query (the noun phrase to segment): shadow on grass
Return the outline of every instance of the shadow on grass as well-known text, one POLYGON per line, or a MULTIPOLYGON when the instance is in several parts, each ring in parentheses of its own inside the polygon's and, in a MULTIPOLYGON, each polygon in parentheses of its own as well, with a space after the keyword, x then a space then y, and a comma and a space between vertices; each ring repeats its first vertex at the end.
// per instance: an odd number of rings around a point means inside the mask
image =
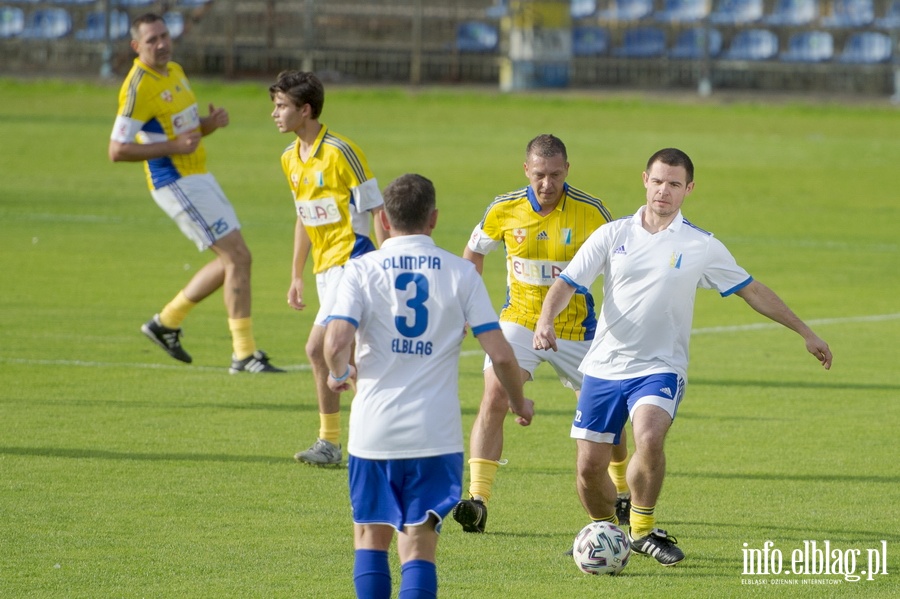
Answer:
POLYGON ((719 480, 768 481, 821 482, 821 483, 830 482, 872 483, 893 484, 900 483, 900 476, 850 475, 841 473, 837 474, 796 474, 774 473, 704 473, 671 471, 665 475, 670 478, 702 478, 719 480))
MULTIPOLYGON (((144 453, 124 452, 90 449, 73 449, 38 447, 6 447, 0 446, 0 455, 7 455, 75 459, 94 459, 132 461, 210 462, 233 463, 296 464, 291 457, 285 457, 196 453, 144 453)), ((333 470, 346 471, 345 465, 320 467, 297 464, 295 467, 317 468, 323 471, 333 470)))
POLYGON ((760 387, 771 388, 804 389, 849 390, 876 391, 895 391, 900 390, 900 385, 859 383, 848 382, 838 383, 829 382, 787 381, 739 380, 724 380, 697 378, 689 378, 688 383, 688 390, 692 386, 737 387, 760 387))

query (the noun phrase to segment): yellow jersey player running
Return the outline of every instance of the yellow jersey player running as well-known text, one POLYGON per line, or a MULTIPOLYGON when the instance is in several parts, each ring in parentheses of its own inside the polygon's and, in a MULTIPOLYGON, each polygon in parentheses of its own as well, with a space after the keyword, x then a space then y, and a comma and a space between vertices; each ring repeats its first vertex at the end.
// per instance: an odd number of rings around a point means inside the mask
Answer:
POLYGON ((325 323, 334 304, 343 268, 347 261, 376 249, 370 237, 371 215, 375 215, 374 232, 379 246, 385 236, 378 213, 384 208, 382 194, 361 149, 350 140, 333 132, 318 120, 324 105, 324 85, 313 73, 298 71, 283 71, 269 90, 274 106, 272 116, 280 132, 292 132, 297 136, 281 155, 281 163, 293 196, 297 215, 290 287, 287 296, 288 305, 297 310, 305 309, 303 273, 311 253, 320 308, 310 332, 306 347, 315 380, 320 420, 318 438, 310 448, 294 455, 298 461, 316 465, 332 465, 341 463, 340 426, 340 394, 330 389, 327 382, 328 368, 324 356, 325 323))
MULTIPOLYGON (((582 378, 578 368, 592 341, 597 324, 593 298, 589 292, 576 294, 554 322, 560 342, 560 352, 549 354, 532 348, 533 331, 539 317, 544 297, 555 279, 594 230, 611 220, 611 215, 600 200, 566 183, 569 167, 566 148, 563 142, 552 134, 538 135, 527 144, 524 171, 530 185, 495 198, 472 233, 463 255, 482 273, 485 255, 504 244, 507 255, 507 302, 500 314, 501 328, 516 353, 523 383, 531 379, 538 365, 545 360, 552 365, 563 384, 578 394, 582 378)), ((500 464, 503 442, 503 425, 510 401, 489 360, 486 356, 484 372, 484 396, 470 436, 470 475, 469 498, 461 500, 454 509, 453 516, 467 532, 484 532, 493 483, 500 464)), ((627 447, 623 441, 617 448, 612 474, 622 495, 621 515, 628 515, 627 488, 624 478, 627 447)))
POLYGON ((181 323, 198 303, 222 287, 233 343, 233 353, 230 373, 279 373, 284 371, 271 365, 265 353, 257 349, 252 330, 251 311, 251 254, 242 236, 236 213, 212 174, 206 169, 206 153, 201 138, 229 124, 228 111, 210 104, 208 117, 200 117, 196 98, 180 65, 171 62, 172 42, 165 21, 157 14, 149 13, 135 18, 131 28, 131 47, 138 55, 120 90, 118 111, 109 146, 109 156, 112 161, 144 162, 148 185, 154 200, 201 251, 211 249, 217 257, 200 269, 187 284, 161 311, 142 326, 142 332, 175 359, 188 363, 193 359, 180 345, 181 323))

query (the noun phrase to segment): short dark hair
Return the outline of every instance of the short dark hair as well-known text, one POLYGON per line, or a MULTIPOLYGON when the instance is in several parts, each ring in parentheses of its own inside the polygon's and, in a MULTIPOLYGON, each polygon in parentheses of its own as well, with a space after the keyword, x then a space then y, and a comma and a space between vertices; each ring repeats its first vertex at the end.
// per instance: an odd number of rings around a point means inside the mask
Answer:
POLYGON ((139 40, 139 30, 141 25, 146 24, 150 24, 161 21, 165 22, 163 17, 156 13, 149 12, 136 17, 132 22, 130 30, 130 33, 133 40, 139 40))
POLYGON ((660 162, 666 165, 676 167, 683 167, 686 171, 686 183, 692 183, 694 176, 694 166, 689 156, 684 152, 675 148, 664 148, 653 154, 648 161, 646 169, 648 173, 655 162, 660 162))
POLYGON ((323 109, 325 96, 324 87, 321 81, 314 73, 297 70, 285 70, 278 75, 275 83, 269 87, 270 99, 274 99, 276 93, 281 92, 291 100, 297 108, 301 108, 306 104, 311 105, 311 115, 312 119, 318 119, 323 109))
POLYGON ((421 231, 428 225, 428 221, 436 207, 436 192, 433 184, 429 179, 417 174, 404 174, 390 183, 384 190, 384 208, 392 228, 405 233, 410 232, 421 231))
POLYGON ((561 154, 564 160, 568 162, 566 146, 560 139, 550 134, 542 134, 532 139, 526 146, 526 161, 531 154, 545 158, 549 158, 561 154))

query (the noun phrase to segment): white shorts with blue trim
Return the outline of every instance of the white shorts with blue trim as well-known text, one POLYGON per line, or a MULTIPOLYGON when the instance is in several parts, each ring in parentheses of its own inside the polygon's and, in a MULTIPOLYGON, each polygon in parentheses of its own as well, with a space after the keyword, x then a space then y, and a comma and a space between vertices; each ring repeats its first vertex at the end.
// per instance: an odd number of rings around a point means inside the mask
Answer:
POLYGON ((463 452, 430 457, 392 460, 371 460, 351 455, 348 460, 350 500, 354 524, 386 524, 401 532, 405 526, 423 525, 433 516, 437 518, 436 531, 440 532, 443 520, 460 499, 462 491, 463 469, 463 452))
POLYGON ((235 210, 211 173, 186 176, 166 186, 151 191, 151 195, 157 204, 178 226, 184 235, 196 245, 200 251, 207 249, 228 234, 241 228, 235 210))
POLYGON ((653 405, 663 409, 674 419, 686 388, 686 380, 674 373, 658 373, 641 377, 619 380, 601 379, 585 375, 570 436, 576 439, 582 439, 599 443, 617 444, 620 440, 621 431, 630 416, 639 405, 653 405))
POLYGON ((327 319, 331 314, 333 308, 337 298, 338 289, 343 272, 343 266, 334 266, 315 275, 317 291, 320 306, 314 321, 315 325, 325 326, 327 319))
MULTIPOLYGON (((547 362, 554 368, 561 383, 566 387, 576 391, 580 390, 582 385, 582 374, 579 370, 579 366, 592 344, 592 340, 580 341, 561 339, 557 340, 558 352, 533 349, 533 342, 534 332, 526 327, 515 323, 501 321, 500 325, 505 337, 512 347, 520 367, 529 373, 529 379, 533 381, 535 369, 543 362, 547 362)), ((485 370, 492 365, 490 358, 486 355, 484 366, 485 370)))

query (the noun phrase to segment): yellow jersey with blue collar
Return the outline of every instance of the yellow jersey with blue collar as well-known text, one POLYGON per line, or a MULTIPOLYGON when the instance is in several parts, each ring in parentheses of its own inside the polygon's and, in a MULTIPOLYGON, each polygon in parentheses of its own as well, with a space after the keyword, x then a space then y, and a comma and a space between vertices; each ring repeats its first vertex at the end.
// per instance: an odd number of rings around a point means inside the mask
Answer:
MULTIPOLYGON (((200 117, 195 95, 181 66, 172 62, 168 62, 166 75, 160 74, 136 58, 120 90, 118 113, 111 139, 125 143, 152 143, 169 140, 200 127, 200 117)), ((194 152, 190 154, 168 156, 144 161, 149 189, 159 189, 185 176, 207 173, 205 148, 201 140, 194 152)))
POLYGON ((299 138, 290 144, 282 154, 281 163, 292 193, 297 214, 311 240, 314 274, 345 264, 349 259, 374 250, 375 246, 370 237, 370 210, 383 206, 383 197, 364 155, 358 146, 347 138, 332 132, 323 123, 306 161, 301 161, 299 138))
MULTIPOLYGON (((469 250, 485 255, 503 243, 507 254, 507 300, 500 314, 500 320, 515 323, 533 330, 540 315, 543 302, 550 287, 581 246, 596 229, 611 220, 611 215, 600 200, 565 183, 563 196, 555 209, 544 217, 540 215, 540 206, 531 186, 497 197, 487 209, 482 220, 475 229, 468 243, 469 250)), ((571 340, 593 340, 597 323, 594 299, 589 291, 576 293, 568 305, 554 321, 557 338, 571 340)))

